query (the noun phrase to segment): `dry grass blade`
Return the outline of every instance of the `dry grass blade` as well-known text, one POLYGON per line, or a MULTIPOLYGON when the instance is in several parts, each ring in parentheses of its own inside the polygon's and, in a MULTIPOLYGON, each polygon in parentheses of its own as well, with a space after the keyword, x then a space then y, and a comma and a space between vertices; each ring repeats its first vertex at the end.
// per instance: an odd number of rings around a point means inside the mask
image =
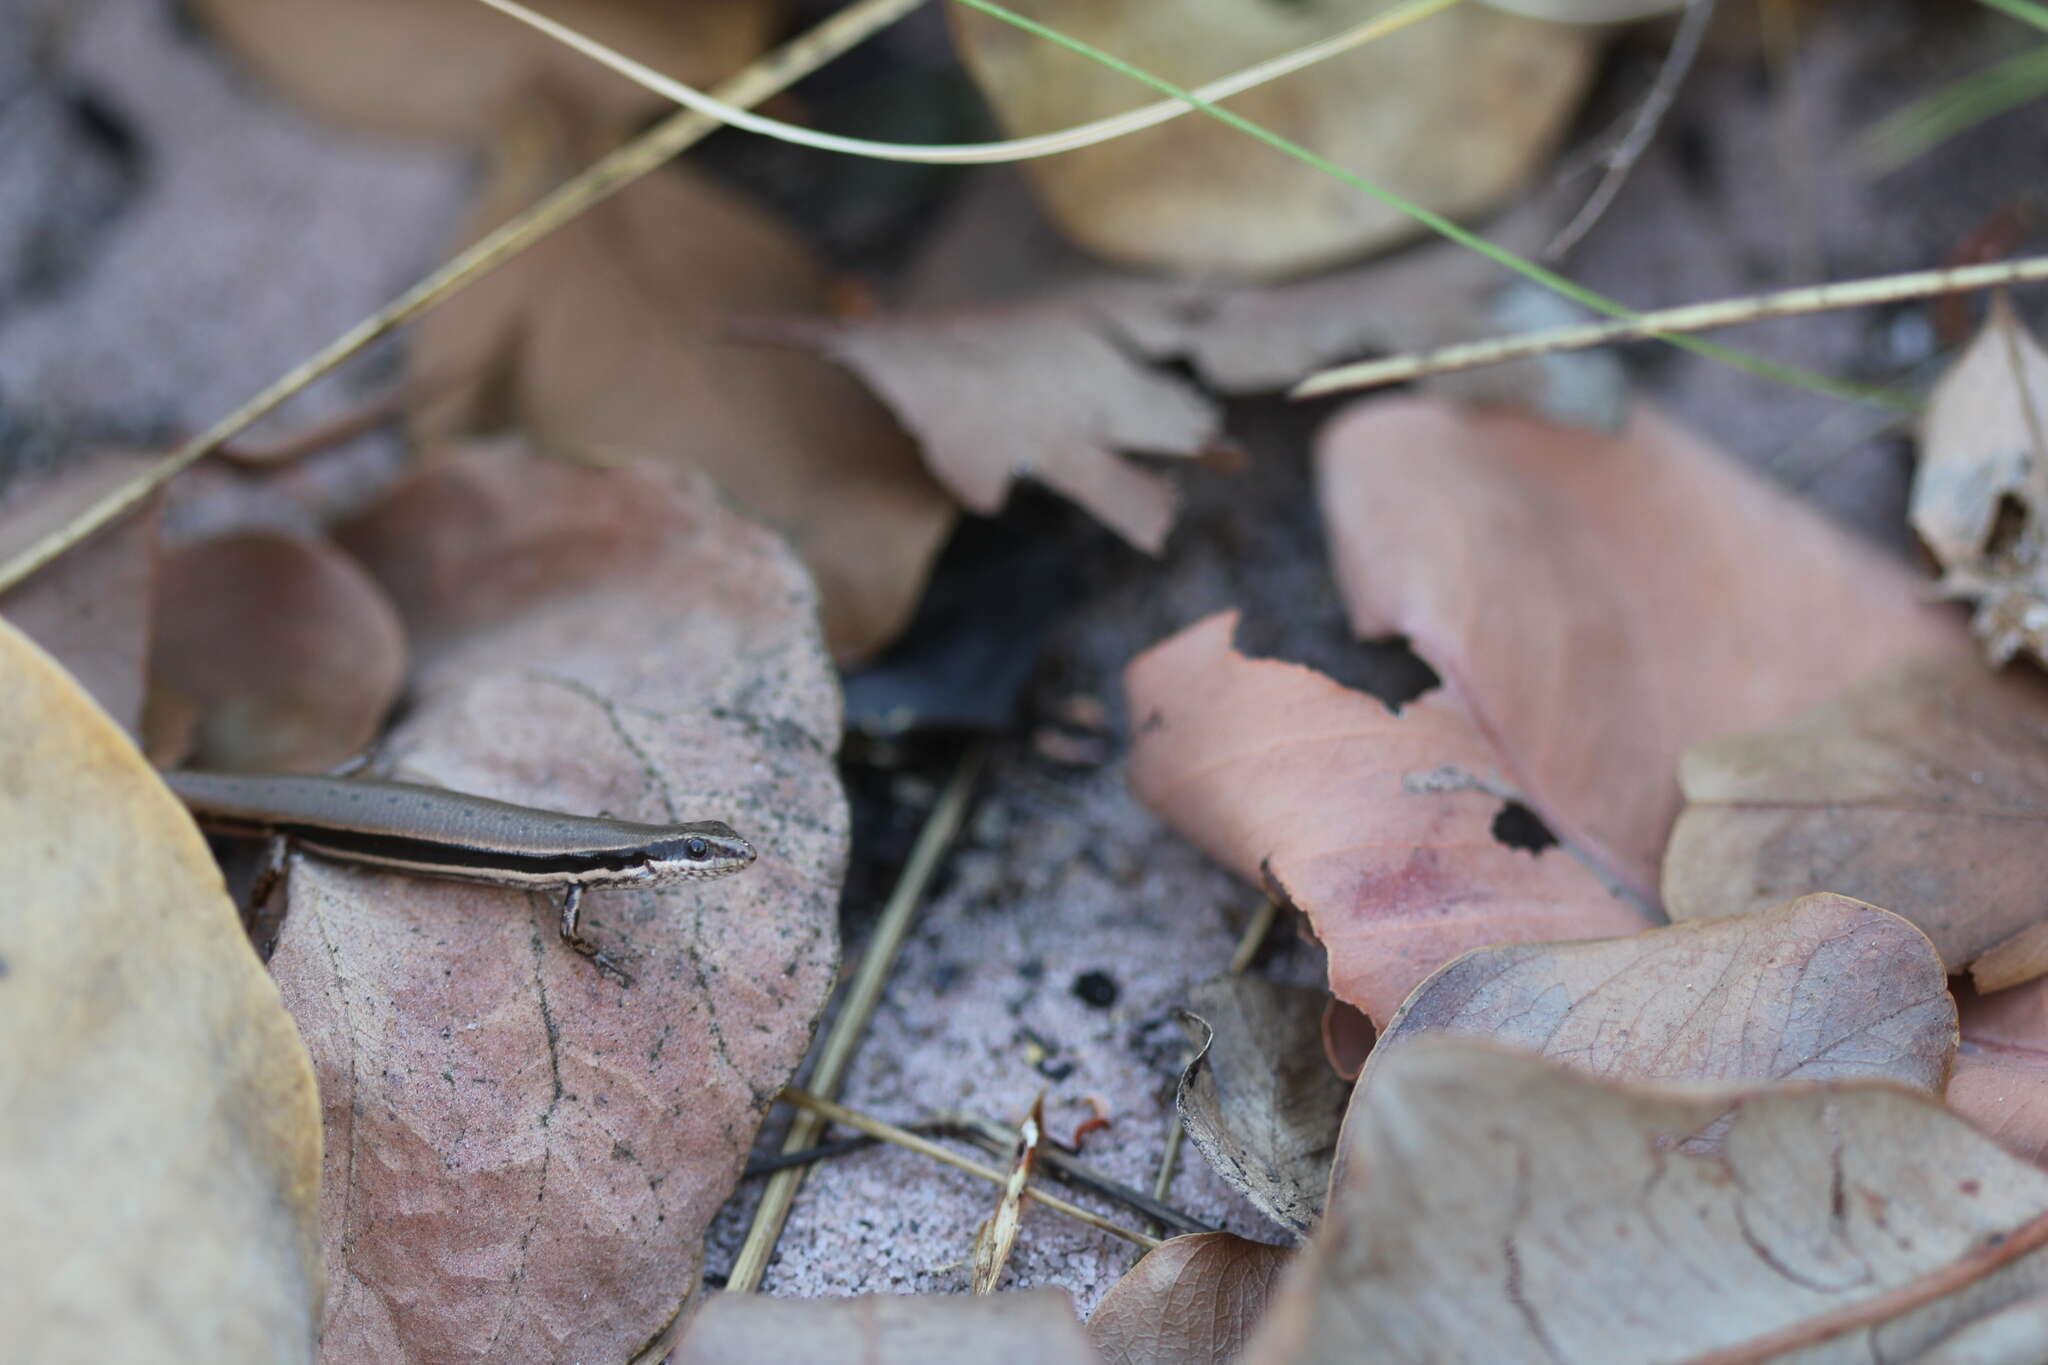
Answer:
MULTIPOLYGON (((781 1099, 826 1122, 841 1124, 919 1153, 999 1186, 1009 1182, 1009 1175, 959 1155, 915 1133, 800 1090, 785 1087, 781 1099)), ((1032 1199, 1046 1207, 1149 1250, 1161 1244, 1159 1239, 1125 1227, 1079 1206, 1034 1188, 1030 1192, 1032 1199)))
MULTIPOLYGON (((691 111, 680 111, 604 157, 528 209, 462 251, 374 315, 355 325, 214 425, 0 566, 0 591, 13 586, 102 527, 135 508, 154 491, 378 339, 420 315, 474 279, 522 251, 605 198, 657 168, 722 125, 691 111)), ((923 0, 861 0, 765 57, 719 88, 722 99, 747 106, 773 95, 919 5, 923 0)))
POLYGON ((1293 398, 1308 398, 1341 391, 1384 386, 1426 376, 1563 351, 1580 350, 1619 342, 1703 331, 1789 315, 1871 305, 2048 280, 2048 256, 1992 264, 1915 272, 1805 287, 1760 295, 1688 305, 1607 323, 1595 323, 1453 346, 1421 354, 1405 355, 1331 368, 1307 377, 1290 392, 1293 398))
MULTIPOLYGON (((932 810, 879 920, 809 1080, 813 1088, 829 1096, 835 1093, 870 1018, 930 877, 963 824, 969 796, 987 756, 986 746, 976 745, 963 756, 951 781, 932 810)), ((726 1293, 757 1290, 807 1168, 798 1166, 772 1175, 729 1276, 726 1293)), ((808 1111, 799 1114, 784 1142, 784 1152, 798 1151, 815 1143, 826 1125, 808 1111)))
MULTIPOLYGON (((1194 111, 1195 106, 1179 98, 1163 100, 1122 114, 1038 136, 976 144, 917 144, 882 142, 825 133, 777 119, 751 114, 727 100, 697 90, 512 0, 481 0, 485 4, 536 29, 649 90, 723 123, 785 142, 845 154, 899 162, 952 165, 1005 163, 1037 158, 1086 147, 1149 128, 1194 111)), ((1460 0, 1411 0, 1331 37, 1246 68, 1196 89, 1194 95, 1205 102, 1225 99, 1377 39, 1453 6, 1460 0)))

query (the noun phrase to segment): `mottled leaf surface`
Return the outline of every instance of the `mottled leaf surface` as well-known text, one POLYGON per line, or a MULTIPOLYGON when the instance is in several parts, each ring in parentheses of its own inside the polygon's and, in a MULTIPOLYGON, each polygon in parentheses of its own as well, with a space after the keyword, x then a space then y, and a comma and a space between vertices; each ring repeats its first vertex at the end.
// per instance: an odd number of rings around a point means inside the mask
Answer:
MULTIPOLYGON (((1688 805, 1674 829, 1665 860, 1665 901, 1675 920, 1749 912, 1810 891, 1834 891, 1880 904, 1914 921, 1932 940, 1953 974, 1964 971, 1981 955, 2048 916, 2048 687, 2038 677, 1993 675, 1975 657, 1951 655, 1901 666, 1774 727, 1712 739, 1689 750, 1679 772, 1688 805)), ((2038 962, 2003 977, 2008 985, 2048 965, 2038 962)))
POLYGON ((623 988, 557 940, 555 895, 410 878, 303 859, 289 879, 289 911, 272 966, 313 1048, 327 1117, 325 1232, 334 1281, 323 1346, 328 1362, 623 1360, 664 1334, 696 1290, 703 1227, 733 1187, 760 1117, 802 1054, 833 976, 847 817, 831 760, 839 739, 836 691, 816 630, 814 591, 782 542, 725 508, 705 482, 632 467, 601 471, 496 453, 460 457, 415 477, 347 531, 346 541, 390 590, 423 647, 407 719, 384 740, 378 766, 385 774, 555 809, 661 822, 715 817, 738 827, 761 851, 756 865, 730 878, 650 890, 594 890, 585 897, 584 932, 634 976, 623 988), (609 530, 561 565, 549 553, 572 531, 609 530))
MULTIPOLYGON (((1245 1361, 1594 1361, 1849 1362, 1915 1359, 1938 1340, 2047 1289, 2048 1176, 2011 1156, 1927 1096, 1878 1081, 1699 1092, 1593 1080, 1554 1063, 1457 1039, 1417 1039, 1391 1052, 1347 1119, 1342 1167, 1323 1226, 1284 1277, 1245 1361), (1720 1145, 1700 1149, 1688 1139, 1723 1124, 1720 1145)), ((2036 1335, 2014 1359, 2040 1359, 2048 1342, 2036 1335)))
POLYGON ((1293 1254, 1290 1249, 1251 1241, 1226 1231, 1174 1237, 1146 1254, 1099 1302, 1087 1325, 1088 1337, 1108 1365, 1229 1365, 1264 1312, 1275 1282, 1293 1254))
POLYGON ((1924 935, 1896 914, 1840 896, 1822 893, 1748 916, 1693 922, 1605 941, 1506 945, 1474 951, 1450 963, 1417 988, 1389 1025, 1360 1083, 1371 1085, 1385 1058, 1403 1042, 1426 1033, 1472 1036, 1538 1053, 1586 1074, 1628 1080, 1746 1082, 1793 1080, 1885 1079, 1940 1095, 1957 1045, 1956 1009, 1940 959, 1924 935))

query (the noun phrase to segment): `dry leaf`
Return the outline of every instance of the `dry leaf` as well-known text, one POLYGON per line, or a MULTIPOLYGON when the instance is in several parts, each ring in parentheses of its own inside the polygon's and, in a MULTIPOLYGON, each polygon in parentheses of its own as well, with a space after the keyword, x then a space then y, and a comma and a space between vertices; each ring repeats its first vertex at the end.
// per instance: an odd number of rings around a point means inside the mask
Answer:
POLYGON ((1359 403, 1328 428, 1318 447, 1322 507, 1352 625, 1362 637, 1405 634, 1498 747, 1498 770, 1560 837, 1645 898, 1656 896, 1659 858, 1680 805, 1677 764, 1685 748, 1718 734, 1780 721, 1881 669, 1921 653, 1956 652, 1961 634, 1945 613, 1922 603, 1918 581, 1905 569, 1647 409, 1614 439, 1504 413, 1461 414, 1438 403, 1397 399, 1359 403))
POLYGON ((988 311, 875 319, 803 331, 813 344, 860 375, 921 440, 929 467, 969 509, 988 515, 1000 510, 1016 477, 1028 475, 1076 501, 1134 545, 1154 553, 1161 549, 1174 517, 1175 495, 1170 481, 1123 458, 1126 451, 1189 456, 1200 454, 1221 437, 1220 413, 1194 386, 1142 364, 1117 344, 1113 328, 1084 295, 988 311))
POLYGON ((325 1228, 334 1282, 324 1344, 328 1362, 622 1359, 661 1337, 696 1290, 703 1228, 734 1186, 759 1119, 800 1058, 834 975, 836 897, 847 847, 846 811, 831 762, 838 743, 837 691, 816 634, 814 593, 783 543, 723 507, 706 484, 632 466, 606 472, 485 452, 444 463, 403 484, 346 539, 391 592, 423 646, 408 716, 379 749, 388 775, 564 810, 657 820, 724 818, 755 842, 760 862, 733 878, 654 891, 596 891, 584 898, 585 931, 635 977, 622 989, 557 940, 553 896, 408 878, 304 859, 294 866, 274 971, 312 1042, 329 1124, 325 1228), (608 526, 560 564, 552 557, 568 536, 608 526))
POLYGON ((1276 1222, 1297 1234, 1306 1234, 1320 1212, 1350 1085, 1327 1066, 1320 1048, 1326 993, 1234 974, 1194 987, 1184 1019, 1199 1051, 1182 1072, 1175 1105, 1190 1138, 1225 1181, 1276 1222))
MULTIPOLYGON (((1457 218, 1480 211, 1514 189, 1560 133, 1590 72, 1598 41, 1587 33, 1463 5, 1230 101, 1231 109, 1410 199, 1457 218)), ((1167 125, 1026 166, 1055 219, 1078 243, 1115 260, 1187 271, 1280 274, 1306 271, 1413 234, 1418 228, 1408 216, 1213 120, 1190 115, 1167 125)), ((1099 0, 1019 0, 1021 13, 1189 87, 1331 35, 1391 6, 1389 0, 1352 0, 1315 6, 1245 5, 1225 0, 1178 6, 1099 0)), ((1143 102, 1143 89, 1130 79, 987 15, 956 6, 950 12, 961 54, 1010 132, 1027 136, 1126 111, 1143 102)))
MULTIPOLYGON (((2048 1256, 2041 1255, 2048 1176, 2011 1157, 1926 1096, 1881 1082, 1783 1086, 1705 1093, 1598 1082, 1537 1059, 1462 1041, 1423 1038, 1391 1052, 1354 1104, 1326 1223, 1286 1275, 1244 1360, 1264 1365, 1306 1360, 1752 1362, 1796 1358, 1804 1365, 1914 1359, 1947 1334, 2048 1289, 2048 1256), (1717 1122, 1727 1125, 1720 1147, 1695 1151, 1686 1140, 1717 1122)), ((2048 1339, 2034 1338, 2014 1360, 2048 1357, 2048 1339)))
POLYGON ((152 716, 191 717, 191 762, 211 768, 320 772, 362 752, 378 732, 405 676, 406 648, 403 629, 391 603, 360 566, 325 542, 256 531, 184 546, 164 557, 151 653, 152 716))
POLYGON ((1044 1094, 1042 1089, 1019 1129, 1019 1137, 1012 1154, 1009 1174, 994 1214, 978 1227, 972 1258, 972 1293, 982 1295, 993 1293, 1012 1252, 1021 1224, 1027 1189, 1039 1149, 1042 1132, 1044 1094))
MULTIPOLYGON (((48 651, 126 732, 138 734, 142 718, 151 603, 155 591, 160 497, 152 497, 143 509, 96 534, 0 598, 0 615, 48 651)), ((0 505, 0 561, 5 561, 68 522, 108 491, 132 477, 145 458, 109 452, 83 458, 47 480, 21 477, 9 483, 0 505)))
MULTIPOLYGON (((709 181, 672 166, 618 194, 449 301, 424 321, 410 360, 416 376, 469 376, 446 398, 424 405, 416 433, 430 448, 462 434, 508 426, 592 458, 653 458, 705 470, 749 512, 792 540, 819 583, 828 642, 842 662, 865 658, 896 635, 914 607, 932 558, 957 514, 886 411, 835 365, 799 350, 739 343, 724 334, 732 316, 816 311, 824 307, 824 275, 801 242, 778 223, 709 181)), ((494 224, 530 199, 574 159, 562 127, 532 119, 514 132, 542 144, 506 162, 471 227, 494 224)))
POLYGON ((1089 1339, 1108 1365, 1230 1365, 1264 1312, 1275 1281, 1293 1254, 1289 1249, 1246 1240, 1226 1231, 1172 1238, 1146 1254, 1100 1301, 1086 1326, 1089 1339))
POLYGON ((1911 523, 1945 571, 1943 588, 1953 595, 1977 600, 1973 625, 1994 663, 2003 664, 2022 650, 2048 665, 2048 442, 2048 354, 2020 322, 2006 295, 1996 294, 1982 330, 1929 394, 1910 509, 1911 523))
MULTIPOLYGON (((471 0, 354 0, 341 10, 319 0, 198 0, 200 10, 225 39, 282 90, 324 117, 378 130, 472 139, 496 132, 510 102, 543 89, 571 101, 604 124, 618 126, 667 102, 535 30, 471 0)), ((553 0, 546 13, 567 26, 686 82, 707 85, 726 78, 764 50, 782 18, 780 0, 694 0, 680 7, 653 0, 553 0)))
POLYGON ((1448 789, 1432 779, 1447 766, 1482 775, 1500 766, 1493 747, 1450 692, 1434 692, 1394 713, 1379 701, 1296 664, 1245 657, 1230 646, 1236 615, 1227 612, 1201 622, 1133 660, 1124 679, 1134 719, 1129 779, 1140 799, 1247 881, 1267 880, 1306 914, 1329 952, 1330 989, 1383 1024, 1417 982, 1464 950, 1493 943, 1623 935, 1649 926, 1649 916, 1610 895, 1594 875, 1559 846, 1531 854, 1494 837, 1503 799, 1477 789, 1448 789))
POLYGON ((790 1299, 751 1294, 720 1294, 702 1308, 676 1351, 673 1365, 725 1365, 744 1360, 787 1360, 816 1365, 932 1365, 936 1362, 971 1361, 978 1365, 1094 1365, 1099 1359, 1087 1342, 1064 1290, 1038 1289, 993 1296, 924 1295, 877 1295, 829 1299, 790 1299))
POLYGON ((249 944, 203 839, 130 742, 60 669, 14 628, 0 623, 0 855, 8 874, 0 920, 0 1320, 7 1358, 20 1361, 282 1362, 312 1360, 323 1285, 316 1218, 320 1164, 319 1110, 305 1050, 249 944))
MULTIPOLYGON (((2038 678, 1991 676, 1980 661, 1966 655, 1916 662, 1885 673, 1772 729, 1715 738, 1688 751, 1679 772, 1688 806, 1673 831, 1665 861, 1665 899, 1674 919, 1700 918, 1752 911, 1809 891, 1835 891, 1891 908, 1925 930, 1953 974, 2044 917, 2048 904, 2048 688, 2038 678)), ((2009 949, 2002 984, 2026 978, 2009 949)))
POLYGON ((1360 1084, 1372 1084, 1390 1051, 1413 1037, 1437 1032, 1471 1036, 1533 1051, 1587 1074, 1625 1080, 1747 1082, 1790 1080, 1883 1079, 1940 1095, 1958 1042, 1956 1010, 1940 960, 1924 935, 1899 916, 1844 896, 1812 895, 1755 915, 1682 924, 1614 940, 1480 949, 1457 959, 1416 988, 1389 1025, 1360 1084))
POLYGON ((1962 1042, 1946 1094, 1949 1104, 2009 1150, 2038 1165, 2048 1164, 2048 978, 2037 978, 2017 988, 1983 996, 1964 988, 1957 991, 1962 1029, 1962 1042))

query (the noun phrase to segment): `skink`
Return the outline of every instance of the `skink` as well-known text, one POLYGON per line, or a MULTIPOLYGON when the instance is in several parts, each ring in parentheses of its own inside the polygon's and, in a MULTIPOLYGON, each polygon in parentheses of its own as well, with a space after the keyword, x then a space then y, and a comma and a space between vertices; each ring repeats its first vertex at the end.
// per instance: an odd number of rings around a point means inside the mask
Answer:
POLYGON ((726 823, 713 821, 658 825, 558 813, 428 786, 384 780, 292 775, 173 771, 162 776, 204 828, 221 834, 283 838, 319 855, 436 878, 514 887, 563 889, 560 936, 587 956, 598 956, 576 935, 581 895, 585 887, 648 886, 723 876, 747 868, 757 857, 751 845, 726 823))

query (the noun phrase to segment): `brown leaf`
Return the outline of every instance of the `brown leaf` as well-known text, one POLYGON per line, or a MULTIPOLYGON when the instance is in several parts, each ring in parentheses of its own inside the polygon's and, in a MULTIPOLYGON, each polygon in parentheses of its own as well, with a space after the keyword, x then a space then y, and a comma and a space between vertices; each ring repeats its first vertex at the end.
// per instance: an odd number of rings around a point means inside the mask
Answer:
MULTIPOLYGON (((1688 805, 1673 832, 1665 862, 1665 897, 1674 919, 1702 918, 1752 911, 1809 891, 1836 891, 1891 908, 1924 929, 1954 974, 2041 918, 2048 870, 2048 687, 2035 678, 1992 676, 1974 657, 1951 655, 1893 669, 1774 728, 1713 739, 1688 751, 1679 772, 1688 805)), ((2024 979, 2021 954, 2007 949, 2002 981, 2024 979)))
MULTIPOLYGON (((1230 108, 1389 188, 1456 218, 1484 209, 1518 184, 1559 133, 1588 77, 1598 40, 1582 32, 1465 5, 1231 100, 1230 108)), ((1412 218, 1205 117, 1190 115, 1158 128, 1027 165, 1054 218, 1077 242, 1111 259, 1195 273, 1287 274, 1306 271, 1416 233, 1412 218)), ((1216 1, 1171 7, 1093 0, 1030 0, 1017 8, 1063 33, 1136 60, 1162 78, 1193 86, 1332 34, 1384 7, 1374 0, 1304 10, 1216 1)), ((1013 135, 1032 135, 1123 112, 1136 103, 1130 77, 1083 60, 993 17, 954 7, 950 15, 963 59, 1013 135)))
POLYGON ((1042 1089, 1019 1129, 1019 1138, 1013 1150, 1009 1174, 994 1214, 979 1226, 972 1255, 972 1292, 978 1296, 993 1293, 1012 1252, 1021 1224, 1027 1189, 1036 1160, 1043 1128, 1043 1093, 1042 1089))
POLYGON ((1063 1289, 1037 1289, 992 1296, 924 1295, 876 1295, 830 1299, 789 1299, 750 1294, 720 1294, 702 1308, 676 1351, 673 1365, 724 1365, 743 1360, 785 1360, 817 1365, 928 1365, 945 1361, 971 1361, 979 1365, 1094 1365, 1098 1358, 1074 1317, 1070 1299, 1063 1289))
POLYGON ((733 878, 654 891, 595 891, 585 898, 585 931, 636 978, 622 989, 557 940, 554 897, 375 873, 307 858, 295 865, 274 971, 313 1043, 328 1122, 325 1229, 335 1284, 324 1338, 328 1361, 623 1359, 662 1335, 695 1291, 704 1227, 735 1184, 758 1121, 802 1054, 834 974, 836 896, 846 850, 846 813, 831 761, 839 740, 836 687, 816 634, 814 594, 782 542, 724 508, 706 484, 629 466, 609 471, 477 453, 436 466, 403 485, 346 537, 397 600, 424 647, 407 720, 381 746, 391 775, 562 810, 656 820, 723 818, 755 842, 760 862, 733 878), (609 527, 559 567, 553 555, 571 536, 609 527))
POLYGON ((2048 665, 2048 444, 2048 354, 2020 322, 2006 295, 1995 295, 1982 330, 1930 393, 1922 427, 1921 452, 1909 513, 1913 525, 1946 573, 1943 585, 1951 594, 1977 600, 1973 624, 1994 663, 2003 664, 2022 650, 2048 665))
POLYGON ((2037 978, 2016 988, 1984 996, 1962 988, 1958 992, 1963 1040, 1946 1094, 1949 1104, 2009 1150, 2038 1165, 2048 1164, 2048 978, 2037 978))
POLYGON ((1961 632, 1943 611, 1924 605, 1913 575, 1646 408, 1614 439, 1501 413, 1463 415, 1435 402, 1395 399, 1359 403, 1330 426, 1318 446, 1323 511, 1353 627, 1363 636, 1406 634, 1498 748, 1492 765, 1566 843, 1644 898, 1656 895, 1659 857, 1681 801, 1675 776, 1683 750, 1714 735, 1780 721, 1871 673, 1921 653, 1958 652, 1961 632))
MULTIPOLYGON (((1913 1358, 1960 1327, 2048 1290, 2048 1176, 2014 1159, 1924 1095, 1880 1082, 1776 1086, 1703 1094, 1594 1080, 1535 1058, 1450 1039, 1421 1039, 1391 1052, 1353 1104, 1328 1217, 1285 1278, 1244 1360, 1264 1365, 1301 1360, 1771 1361, 1840 1362, 1913 1358), (1727 1124, 1722 1146, 1697 1151, 1686 1140, 1717 1122, 1727 1124)), ((2048 1340, 2035 1338, 2010 1359, 2041 1359, 2048 1340)))
POLYGON ((1683 924, 1613 940, 1479 949, 1450 963, 1417 988, 1391 1022, 1360 1084, 1372 1084, 1390 1051, 1419 1034, 1448 1033, 1485 1039, 1539 1053, 1586 1074, 1625 1080, 1747 1082, 1794 1080, 1883 1079, 1940 1095, 1958 1044, 1956 1010, 1940 960, 1923 934, 1897 915, 1843 896, 1812 895, 1755 915, 1683 924))
POLYGON ((1134 719, 1129 779, 1140 799, 1246 880, 1270 879, 1307 915, 1329 952, 1331 990, 1383 1024, 1417 982, 1466 949, 1506 941, 1537 941, 1634 933, 1652 922, 1642 912, 1611 896, 1592 873, 1559 847, 1531 854, 1496 840, 1491 827, 1504 806, 1499 796, 1430 782, 1447 765, 1482 775, 1498 768, 1497 754, 1455 696, 1441 690, 1391 713, 1382 703, 1297 664, 1243 657, 1230 646, 1236 615, 1227 612, 1201 622, 1133 660, 1124 679, 1134 719))
MULTIPOLYGON (((0 598, 0 615, 54 656, 120 727, 132 735, 139 733, 145 692, 145 661, 149 648, 150 605, 156 586, 160 497, 152 497, 142 510, 101 531, 0 598)), ((0 561, 7 560, 74 518, 98 498, 133 476, 146 459, 132 454, 106 452, 81 459, 49 478, 20 477, 9 484, 0 506, 0 561)))
POLYGON ((1326 992, 1278 984, 1243 974, 1205 982, 1190 991, 1190 1010, 1182 1015, 1198 1051, 1180 1078, 1175 1106, 1190 1138, 1222 1178, 1269 1217, 1296 1234, 1306 1234, 1321 1211, 1332 1156, 1351 1085, 1333 1073, 1321 1054, 1321 1035, 1326 992))
MULTIPOLYGON (((870 656, 900 630, 917 601, 930 561, 956 516, 953 504, 924 471, 914 448, 881 406, 835 366, 803 351, 738 343, 723 334, 733 315, 818 311, 826 297, 823 273, 798 238, 746 202, 681 168, 670 168, 623 191, 449 301, 424 321, 410 361, 418 377, 467 375, 451 395, 423 407, 415 433, 431 448, 453 437, 507 426, 590 458, 650 458, 706 471, 750 513, 791 539, 819 582, 828 642, 842 662, 870 656)), ((539 146, 511 154, 471 228, 497 223, 573 162, 572 138, 559 123, 532 118, 512 131, 539 146)))
POLYGON ((133 746, 52 660, 12 627, 0 622, 0 862, 8 871, 0 911, 0 1219, 0 1334, 13 1361, 312 1361, 323 1284, 316 1220, 320 1155, 319 1110, 305 1050, 249 944, 203 839, 133 746))
POLYGON ((1171 1238, 1145 1255, 1099 1302, 1087 1325, 1088 1338, 1109 1365, 1230 1365, 1264 1312, 1275 1281, 1293 1255, 1289 1249, 1246 1240, 1226 1231, 1171 1238))
POLYGON ((191 760, 200 767, 322 772, 363 751, 376 734, 405 677, 406 649, 403 628, 390 601, 357 563, 325 542, 257 531, 184 546, 164 557, 150 664, 155 715, 181 703, 194 711, 191 760))
MULTIPOLYGON (((324 117, 372 129, 474 139, 496 131, 509 103, 544 88, 615 127, 666 102, 524 24, 468 0, 353 0, 344 11, 316 0, 199 0, 199 9, 216 29, 272 82, 324 117)), ((651 0, 557 0, 546 9, 551 18, 688 83, 705 85, 730 75, 765 49, 781 18, 778 0, 696 0, 682 7, 651 0)))
POLYGON ((1189 456, 1200 454, 1221 437, 1220 413, 1194 386, 1142 364, 1118 345, 1112 328, 1083 295, 1005 309, 860 321, 807 333, 819 348, 860 375, 920 439, 930 468, 969 509, 988 515, 1000 511, 1017 476, 1030 476, 1076 501, 1134 545, 1154 553, 1161 549, 1174 518, 1175 494, 1168 480, 1122 457, 1126 451, 1189 456))

